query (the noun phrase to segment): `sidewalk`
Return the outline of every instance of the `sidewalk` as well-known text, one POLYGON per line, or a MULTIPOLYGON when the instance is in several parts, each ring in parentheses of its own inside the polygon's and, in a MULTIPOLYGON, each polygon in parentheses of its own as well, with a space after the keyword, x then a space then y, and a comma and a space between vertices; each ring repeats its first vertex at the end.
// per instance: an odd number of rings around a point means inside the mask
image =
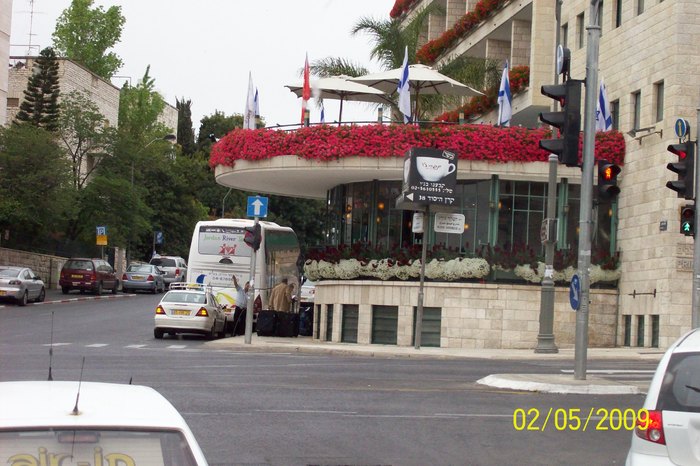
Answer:
MULTIPOLYGON (((245 343, 244 336, 229 337, 209 342, 206 345, 212 348, 239 351, 278 353, 306 353, 391 358, 432 359, 450 360, 467 359, 510 360, 568 360, 574 362, 574 348, 560 348, 557 354, 536 354, 533 350, 507 349, 466 349, 426 347, 419 349, 389 345, 361 345, 350 343, 338 343, 314 340, 310 337, 285 338, 277 337, 260 337, 253 333, 250 345, 245 343)), ((586 380, 575 380, 573 374, 493 374, 476 382, 494 388, 552 393, 603 394, 636 394, 643 393, 647 387, 640 387, 634 384, 625 384, 594 375, 587 374, 586 380)), ((665 351, 649 348, 589 348, 587 352, 588 360, 621 360, 658 362, 665 351)))

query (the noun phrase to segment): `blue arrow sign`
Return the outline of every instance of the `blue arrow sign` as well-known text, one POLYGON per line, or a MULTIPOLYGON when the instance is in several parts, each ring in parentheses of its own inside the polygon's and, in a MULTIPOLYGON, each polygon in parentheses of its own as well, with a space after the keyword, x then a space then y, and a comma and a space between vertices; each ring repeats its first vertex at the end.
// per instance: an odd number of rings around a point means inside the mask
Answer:
POLYGON ((155 236, 155 243, 161 245, 164 243, 164 239, 163 232, 161 231, 156 231, 155 236))
POLYGON ((572 277, 570 285, 569 294, 570 304, 573 310, 579 310, 580 306, 581 286, 579 277, 575 273, 572 277))
POLYGON ((259 196, 249 196, 247 199, 247 217, 267 217, 268 205, 268 198, 259 196))

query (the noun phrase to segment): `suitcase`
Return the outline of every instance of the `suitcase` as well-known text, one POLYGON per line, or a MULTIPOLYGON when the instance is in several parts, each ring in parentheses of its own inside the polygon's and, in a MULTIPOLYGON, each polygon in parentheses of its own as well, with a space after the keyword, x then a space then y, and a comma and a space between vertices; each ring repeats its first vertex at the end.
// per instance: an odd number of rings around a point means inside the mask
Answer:
POLYGON ((298 336, 299 322, 299 314, 294 313, 282 312, 277 312, 277 330, 276 334, 280 337, 294 337, 298 336))
POLYGON ((304 336, 312 336, 313 328, 313 307, 311 306, 301 307, 299 314, 299 335, 304 336))
POLYGON ((277 315, 276 311, 267 310, 263 310, 258 313, 257 321, 256 326, 258 336, 276 336, 277 315))

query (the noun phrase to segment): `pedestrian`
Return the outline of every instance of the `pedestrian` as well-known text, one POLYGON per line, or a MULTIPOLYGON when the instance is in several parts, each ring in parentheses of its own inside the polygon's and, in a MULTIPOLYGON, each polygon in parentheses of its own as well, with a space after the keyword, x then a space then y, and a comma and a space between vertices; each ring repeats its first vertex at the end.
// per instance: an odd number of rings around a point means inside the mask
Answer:
POLYGON ((236 296, 233 316, 230 328, 228 325, 229 331, 232 336, 245 333, 242 330, 245 324, 245 317, 247 309, 248 294, 250 287, 250 283, 248 280, 243 287, 241 287, 234 273, 233 278, 234 287, 236 290, 236 296))
POLYGON ((287 278, 283 278, 281 282, 272 289, 269 300, 269 309, 286 312, 290 312, 292 301, 292 295, 294 288, 294 284, 289 284, 287 278))

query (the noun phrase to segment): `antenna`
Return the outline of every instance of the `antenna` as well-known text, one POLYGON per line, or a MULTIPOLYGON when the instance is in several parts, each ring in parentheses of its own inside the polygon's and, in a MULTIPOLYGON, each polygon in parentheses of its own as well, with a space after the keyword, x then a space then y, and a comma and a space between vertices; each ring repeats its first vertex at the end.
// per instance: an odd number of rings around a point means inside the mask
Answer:
POLYGON ((73 415, 77 415, 79 414, 78 405, 82 381, 84 364, 85 360, 85 357, 83 356, 82 360, 80 376, 79 382, 78 391, 76 398, 76 402, 72 412, 73 415))
POLYGON ((54 318, 54 311, 52 311, 51 314, 51 331, 50 335, 49 364, 49 368, 48 381, 52 381, 53 380, 52 373, 52 367, 53 345, 53 332, 54 324, 53 326, 54 318))

